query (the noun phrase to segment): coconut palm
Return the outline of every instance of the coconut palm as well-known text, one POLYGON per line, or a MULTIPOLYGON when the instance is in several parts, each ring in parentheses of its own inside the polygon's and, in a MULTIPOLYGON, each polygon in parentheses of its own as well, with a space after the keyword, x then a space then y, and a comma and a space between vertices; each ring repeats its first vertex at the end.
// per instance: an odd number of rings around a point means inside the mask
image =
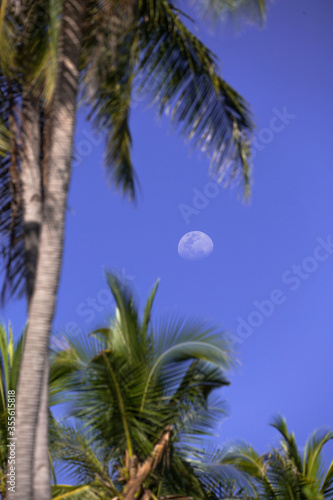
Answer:
POLYGON ((278 447, 273 448, 271 452, 261 455, 250 446, 242 443, 229 452, 225 462, 231 463, 251 479, 257 492, 255 498, 286 500, 333 500, 333 460, 326 471, 324 471, 322 451, 325 444, 333 439, 333 431, 316 431, 308 438, 302 454, 299 449, 296 442, 294 433, 290 433, 285 419, 280 416, 275 419, 271 425, 277 429, 282 437, 278 447))
MULTIPOLYGON (((116 303, 116 313, 109 326, 97 329, 89 337, 65 338, 65 348, 53 350, 51 366, 51 381, 57 380, 59 396, 67 392, 69 423, 58 425, 58 437, 52 449, 55 457, 62 460, 62 466, 74 474, 79 484, 77 491, 87 494, 87 498, 101 498, 118 497, 130 500, 137 498, 203 498, 210 492, 212 499, 218 481, 232 476, 232 467, 221 464, 213 471, 213 465, 216 461, 208 451, 202 452, 203 437, 206 442, 224 412, 223 400, 213 394, 215 390, 229 384, 224 373, 235 361, 227 343, 216 328, 200 321, 168 318, 155 322, 151 320, 151 310, 157 288, 156 284, 148 300, 141 319, 132 294, 113 276, 108 274, 108 281, 116 303)), ((74 487, 57 486, 54 491, 62 498, 74 498, 74 487)))
MULTIPOLYGON (((214 171, 225 180, 242 177, 247 188, 249 183, 249 142, 253 125, 247 102, 218 75, 216 58, 184 24, 184 14, 169 0, 2 0, 0 8, 0 152, 2 156, 0 167, 1 181, 0 229, 3 236, 2 252, 6 269, 5 291, 12 293, 26 291, 28 301, 29 316, 18 391, 17 414, 18 431, 21 445, 17 457, 17 497, 45 500, 50 497, 47 449, 48 341, 55 309, 62 257, 66 207, 72 160, 77 96, 79 91, 83 102, 88 104, 91 118, 106 134, 106 164, 115 183, 131 196, 135 193, 135 177, 130 155, 131 137, 128 123, 133 92, 138 89, 138 80, 145 89, 150 80, 154 80, 149 97, 161 113, 171 108, 171 120, 182 133, 210 155, 214 171), (31 353, 41 362, 32 367, 31 353)), ((228 11, 244 13, 252 19, 263 17, 264 0, 200 0, 198 5, 205 15, 223 14, 228 11)))

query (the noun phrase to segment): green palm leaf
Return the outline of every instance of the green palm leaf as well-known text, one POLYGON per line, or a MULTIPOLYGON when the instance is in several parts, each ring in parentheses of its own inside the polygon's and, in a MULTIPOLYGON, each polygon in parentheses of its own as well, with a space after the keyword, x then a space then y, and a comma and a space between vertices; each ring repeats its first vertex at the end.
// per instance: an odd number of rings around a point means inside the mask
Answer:
POLYGON ((246 475, 260 498, 282 500, 322 500, 326 499, 331 500, 333 491, 332 484, 333 462, 329 468, 325 476, 322 471, 322 449, 325 444, 332 439, 332 432, 315 432, 307 441, 302 459, 296 443, 294 434, 289 432, 286 421, 283 417, 277 416, 271 425, 277 429, 282 436, 279 447, 264 455, 259 455, 252 447, 245 444, 233 446, 232 450, 227 454, 227 460, 246 475))
MULTIPOLYGON (((67 401, 68 413, 83 423, 78 434, 72 430, 61 431, 68 437, 53 440, 64 443, 62 454, 69 456, 65 460, 66 466, 77 470, 78 477, 83 484, 91 484, 92 478, 85 469, 80 470, 80 463, 89 464, 89 447, 100 450, 107 461, 110 474, 120 475, 117 470, 127 453, 128 460, 135 456, 143 463, 150 455, 168 425, 172 425, 173 431, 166 456, 147 480, 155 495, 157 477, 161 478, 166 470, 163 464, 166 459, 175 475, 177 470, 190 467, 190 460, 180 451, 209 433, 224 414, 224 403, 220 397, 214 397, 214 390, 229 384, 224 372, 235 363, 227 342, 223 341, 217 328, 195 320, 168 319, 157 323, 152 320, 152 306, 157 286, 153 289, 141 317, 132 293, 114 275, 108 274, 108 281, 116 303, 116 312, 108 327, 95 330, 91 336, 64 340, 51 353, 51 383, 60 401, 67 401), (75 449, 86 450, 86 459, 75 459, 75 449), (92 441, 84 437, 90 433, 92 441), (66 449, 76 443, 72 451, 66 449), (61 395, 61 382, 65 394, 61 395), (75 394, 75 405, 71 403, 75 394)), ((189 482, 201 491, 199 479, 194 477, 189 482)), ((163 484, 163 480, 160 486, 164 492, 171 493, 163 484)), ((184 493, 181 488, 175 492, 184 493)))
POLYGON ((52 499, 55 500, 100 500, 104 497, 99 494, 95 492, 92 486, 88 485, 73 486, 67 485, 58 485, 52 487, 52 499))
POLYGON ((332 461, 323 480, 320 491, 325 497, 329 498, 333 497, 333 459, 332 461))
POLYGON ((279 431, 283 438, 281 445, 285 452, 287 456, 292 462, 300 473, 304 472, 303 471, 303 466, 301 458, 299 453, 294 434, 290 434, 288 430, 286 421, 282 416, 277 416, 270 425, 275 428, 279 431))
POLYGON ((153 12, 146 12, 143 21, 139 24, 140 50, 143 55, 138 70, 142 75, 141 88, 150 87, 152 101, 158 106, 160 114, 172 108, 171 121, 196 146, 207 153, 211 158, 212 171, 223 181, 243 179, 247 194, 249 187, 249 165, 250 151, 249 147, 253 126, 251 115, 245 100, 226 83, 218 74, 215 56, 186 27, 167 0, 160 2, 153 12))
POLYGON ((319 432, 317 431, 307 440, 304 451, 303 460, 303 464, 304 474, 308 481, 311 482, 313 487, 317 490, 319 490, 322 482, 324 482, 322 471, 323 464, 322 463, 322 449, 326 443, 333 439, 333 431, 326 431, 319 432))

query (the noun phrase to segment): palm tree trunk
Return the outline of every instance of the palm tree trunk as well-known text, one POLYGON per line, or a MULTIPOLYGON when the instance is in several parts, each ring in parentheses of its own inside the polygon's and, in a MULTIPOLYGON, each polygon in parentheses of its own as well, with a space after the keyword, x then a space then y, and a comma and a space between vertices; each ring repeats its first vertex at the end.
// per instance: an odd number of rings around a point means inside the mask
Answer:
POLYGON ((123 495, 123 500, 135 500, 137 497, 141 489, 144 482, 151 473, 153 472, 160 461, 167 448, 169 444, 172 430, 172 425, 168 425, 165 429, 162 436, 159 441, 155 446, 150 456, 146 459, 142 465, 139 465, 137 469, 134 474, 132 474, 129 480, 126 485, 125 491, 123 495))
POLYGON ((22 132, 22 146, 23 152, 21 162, 21 173, 23 204, 25 257, 25 274, 28 309, 33 295, 37 267, 39 240, 42 222, 42 180, 40 160, 40 126, 39 99, 26 89, 23 93, 22 132))
POLYGON ((49 394, 49 359, 47 355, 44 361, 44 366, 42 384, 42 391, 38 413, 34 452, 33 477, 33 483, 34 499, 42 500, 51 498, 50 475, 50 465, 48 445, 49 433, 49 406, 48 402, 49 394))
POLYGON ((48 379, 45 375, 45 361, 48 357, 49 337, 55 310, 63 250, 63 244, 67 199, 70 179, 77 93, 79 76, 79 63, 82 41, 83 2, 79 0, 64 0, 57 81, 54 99, 53 127, 51 139, 49 169, 43 207, 43 220, 40 237, 38 264, 34 291, 29 310, 29 319, 18 387, 17 412, 17 433, 16 494, 9 492, 8 499, 47 500, 51 499, 49 469, 48 464, 36 469, 33 464, 42 462, 39 454, 43 455, 43 450, 48 449, 48 416, 39 414, 43 399, 44 413, 47 409, 48 379), (38 434, 38 451, 36 448, 36 438, 38 434))
MULTIPOLYGON (((40 238, 43 216, 43 175, 40 155, 42 138, 40 132, 40 119, 39 98, 28 91, 24 91, 23 96, 22 131, 22 145, 23 151, 21 163, 21 172, 23 203, 25 250, 25 274, 28 311, 32 300, 36 277, 38 260, 40 238)), ((43 386, 36 429, 35 456, 33 474, 35 484, 48 484, 50 474, 48 449, 45 443, 48 439, 48 422, 45 422, 45 417, 48 421, 48 357, 45 361, 43 380, 45 377, 47 382, 43 382, 43 386)))

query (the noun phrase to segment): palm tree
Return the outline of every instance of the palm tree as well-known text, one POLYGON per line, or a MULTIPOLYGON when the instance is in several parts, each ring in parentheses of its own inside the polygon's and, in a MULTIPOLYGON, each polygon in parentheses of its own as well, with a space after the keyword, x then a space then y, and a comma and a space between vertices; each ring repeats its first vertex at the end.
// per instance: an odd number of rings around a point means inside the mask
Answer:
MULTIPOLYGON (((4 239, 2 252, 6 268, 5 293, 26 292, 29 316, 18 391, 17 412, 17 427, 21 445, 17 457, 17 497, 50 499, 49 472, 47 465, 48 344, 55 308, 62 259, 65 216, 72 161, 77 95, 91 108, 90 118, 106 133, 106 164, 116 185, 133 197, 135 193, 134 172, 130 156, 131 137, 128 123, 132 96, 141 74, 143 86, 151 79, 156 81, 150 97, 161 113, 172 107, 171 119, 181 132, 211 156, 215 172, 225 180, 243 178, 247 190, 249 183, 249 143, 253 125, 247 102, 219 76, 215 57, 183 23, 184 14, 169 0, 2 0, 0 8, 0 152, 2 156, 0 167, 1 181, 0 229, 4 239), (31 352, 40 360, 37 366, 31 366, 31 352)), ((238 11, 252 18, 263 18, 265 0, 201 0, 198 4, 206 14, 238 11)))
POLYGON ((12 430, 15 426, 15 399, 19 370, 23 348, 23 334, 15 345, 12 330, 10 324, 8 330, 8 335, 4 326, 0 324, 0 493, 2 500, 6 499, 7 475, 8 449, 8 443, 13 443, 13 440, 10 439, 12 430))
POLYGON ((168 318, 155 323, 151 319, 151 311, 157 287, 155 286, 148 300, 141 320, 131 293, 113 275, 108 275, 108 282, 116 302, 116 313, 109 326, 96 330, 87 338, 65 339, 66 349, 54 349, 51 365, 51 382, 57 380, 59 395, 65 392, 68 405, 69 424, 58 424, 58 436, 52 449, 55 458, 61 459, 62 466, 74 474, 79 483, 78 487, 56 486, 54 490, 55 497, 73 499, 77 493, 88 498, 105 498, 118 497, 126 500, 143 499, 204 498, 209 494, 214 498, 218 482, 232 476, 232 467, 221 464, 217 467, 216 460, 208 450, 202 451, 203 438, 207 441, 224 411, 222 400, 213 394, 215 390, 229 384, 224 372, 234 364, 234 357, 216 328, 199 321, 168 318))
POLYGON ((325 444, 333 439, 333 431, 316 431, 308 438, 302 454, 299 449, 296 442, 294 433, 290 433, 285 419, 279 416, 270 424, 277 429, 282 437, 279 448, 273 448, 271 452, 261 455, 250 446, 243 444, 238 445, 230 452, 224 462, 231 463, 243 473, 247 474, 248 478, 252 481, 257 493, 254 498, 262 498, 275 500, 333 500, 333 459, 326 472, 323 468, 322 450, 325 444))

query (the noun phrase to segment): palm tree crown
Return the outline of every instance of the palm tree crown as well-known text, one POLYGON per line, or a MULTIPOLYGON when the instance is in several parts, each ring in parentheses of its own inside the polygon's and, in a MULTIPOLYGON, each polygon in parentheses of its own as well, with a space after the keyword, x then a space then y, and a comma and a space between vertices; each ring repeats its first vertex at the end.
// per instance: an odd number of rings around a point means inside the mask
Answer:
MULTIPOLYGON (((198 447, 203 435, 208 436, 223 413, 223 400, 211 393, 229 383, 224 374, 234 363, 234 358, 227 342, 223 340, 217 329, 202 322, 193 320, 167 319, 154 323, 151 318, 151 309, 157 288, 157 284, 147 302, 142 319, 140 318, 131 293, 113 276, 109 274, 108 281, 117 305, 116 314, 108 327, 99 329, 87 338, 72 339, 66 338, 68 348, 54 351, 51 367, 51 385, 56 379, 59 389, 68 391, 69 413, 75 420, 60 426, 55 455, 62 460, 62 464, 74 471, 81 484, 89 484, 93 491, 108 488, 117 496, 122 494, 129 499, 131 490, 140 495, 149 490, 152 497, 174 494, 188 495, 190 490, 198 498, 204 496, 205 489, 216 484, 205 468, 205 455, 198 447), (141 472, 142 478, 135 484, 134 477, 138 478, 141 472), (131 472, 131 467, 136 467, 137 475, 131 472), (126 486, 121 494, 123 482, 126 486)), ((221 465, 219 475, 227 475, 221 465)))
POLYGON ((326 443, 333 439, 333 431, 316 431, 308 438, 302 454, 299 449, 296 442, 294 433, 290 433, 285 419, 279 416, 270 424, 279 431, 281 438, 279 447, 273 448, 271 452, 261 455, 250 446, 242 443, 229 452, 227 462, 231 463, 251 479, 257 493, 256 498, 283 500, 333 500, 333 460, 325 473, 323 466, 322 448, 326 443))

